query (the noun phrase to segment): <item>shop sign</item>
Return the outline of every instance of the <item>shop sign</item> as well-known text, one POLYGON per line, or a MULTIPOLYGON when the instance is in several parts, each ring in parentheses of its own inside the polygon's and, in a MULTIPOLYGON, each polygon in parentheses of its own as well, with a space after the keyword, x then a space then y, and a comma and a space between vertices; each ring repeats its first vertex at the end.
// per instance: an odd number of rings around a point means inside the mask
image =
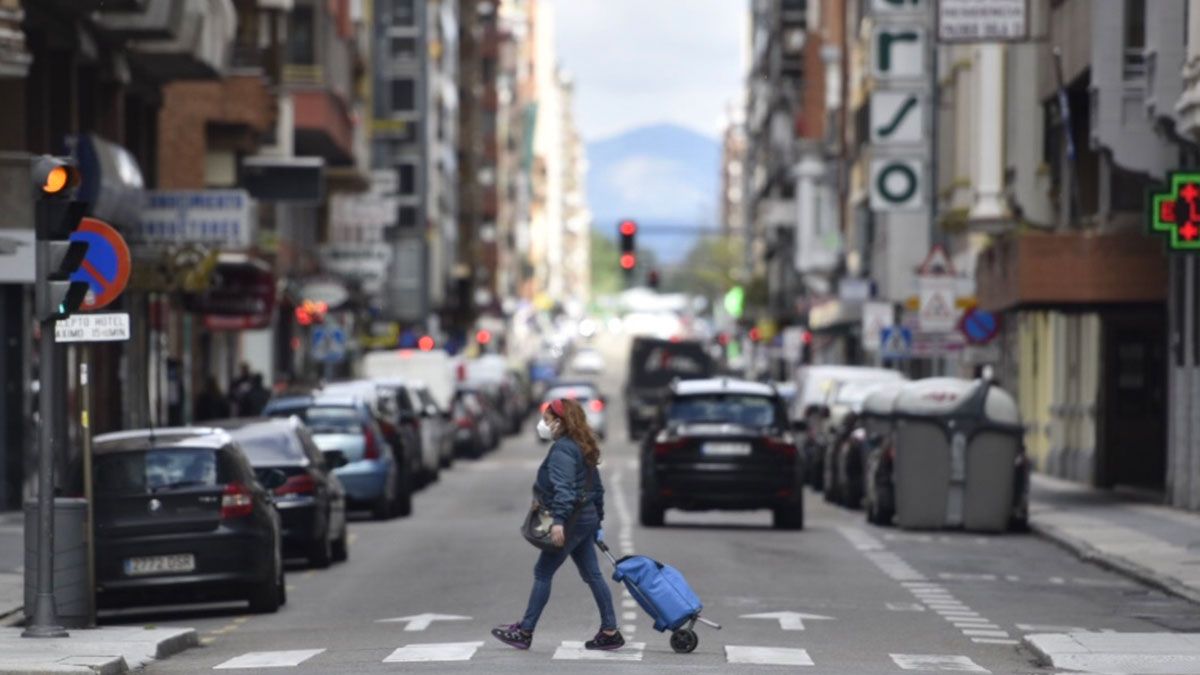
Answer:
POLYGON ((254 202, 245 190, 204 190, 200 191, 147 191, 139 222, 126 229, 130 243, 146 246, 166 246, 182 244, 198 244, 224 250, 243 250, 249 248, 254 238, 254 202))
POLYGON ((959 43, 1017 41, 1026 40, 1028 32, 1029 0, 939 0, 937 9, 938 41, 945 43, 959 43))
POLYGON ((870 166, 870 206, 873 211, 880 212, 907 210, 917 210, 924 207, 924 167, 921 159, 898 157, 873 159, 870 166))
POLYGON ((1176 172, 1169 175, 1170 188, 1166 191, 1152 194, 1150 202, 1151 210, 1149 217, 1151 233, 1166 235, 1168 249, 1173 252, 1189 252, 1200 251, 1200 173, 1184 172, 1176 172))

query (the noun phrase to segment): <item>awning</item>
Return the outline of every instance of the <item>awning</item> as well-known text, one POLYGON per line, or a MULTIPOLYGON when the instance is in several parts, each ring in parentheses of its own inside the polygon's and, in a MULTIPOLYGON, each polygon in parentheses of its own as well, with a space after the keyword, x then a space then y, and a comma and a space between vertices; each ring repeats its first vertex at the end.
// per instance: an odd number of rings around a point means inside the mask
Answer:
POLYGON ((317 157, 282 157, 256 156, 243 159, 240 170, 240 185, 255 198, 264 201, 282 201, 317 204, 323 201, 325 193, 324 159, 317 157))

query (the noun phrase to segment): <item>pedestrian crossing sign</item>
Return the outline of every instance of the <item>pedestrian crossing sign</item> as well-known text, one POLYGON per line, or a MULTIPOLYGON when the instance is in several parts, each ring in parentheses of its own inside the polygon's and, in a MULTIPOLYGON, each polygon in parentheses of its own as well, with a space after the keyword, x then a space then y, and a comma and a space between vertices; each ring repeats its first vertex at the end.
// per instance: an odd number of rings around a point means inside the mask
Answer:
POLYGON ((912 330, 904 326, 891 326, 882 329, 880 339, 880 356, 885 359, 906 359, 911 357, 913 340, 912 330))
POLYGON ((313 329, 311 337, 311 346, 313 358, 317 361, 323 363, 337 363, 346 357, 346 337, 344 331, 339 327, 328 328, 323 326, 319 326, 313 329))

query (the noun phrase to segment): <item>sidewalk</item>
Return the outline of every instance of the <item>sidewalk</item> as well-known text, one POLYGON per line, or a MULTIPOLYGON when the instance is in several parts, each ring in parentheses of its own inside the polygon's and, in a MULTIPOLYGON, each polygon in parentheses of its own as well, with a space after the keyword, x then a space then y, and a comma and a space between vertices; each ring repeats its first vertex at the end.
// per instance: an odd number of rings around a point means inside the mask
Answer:
POLYGON ((1036 532, 1067 547, 1082 557, 1133 577, 1196 603, 1200 603, 1200 514, 1137 501, 1133 498, 1035 474, 1030 497, 1030 527, 1036 532))
POLYGON ((15 620, 20 620, 23 601, 23 564, 24 560, 23 515, 20 511, 8 512, 0 512, 0 626, 9 625, 15 620))
POLYGON ((140 669, 152 660, 165 658, 199 644, 196 631, 189 628, 106 627, 90 630, 71 630, 68 638, 31 639, 20 637, 21 628, 0 628, 0 675, 31 675, 47 673, 80 673, 114 675, 140 669))

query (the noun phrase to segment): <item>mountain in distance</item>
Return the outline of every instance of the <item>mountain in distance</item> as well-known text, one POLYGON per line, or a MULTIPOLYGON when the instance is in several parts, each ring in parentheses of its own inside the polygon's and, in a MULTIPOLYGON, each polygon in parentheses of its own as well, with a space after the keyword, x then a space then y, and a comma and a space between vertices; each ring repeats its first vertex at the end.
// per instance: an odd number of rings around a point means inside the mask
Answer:
POLYGON ((640 127, 587 145, 588 160, 587 195, 596 230, 610 238, 615 238, 618 221, 628 217, 638 222, 640 228, 637 238, 638 248, 653 250, 662 263, 671 264, 681 261, 698 237, 687 233, 686 228, 711 229, 717 226, 717 208, 720 185, 720 145, 717 139, 708 137, 681 126, 664 123, 640 127), (656 233, 655 226, 672 228, 656 233))

